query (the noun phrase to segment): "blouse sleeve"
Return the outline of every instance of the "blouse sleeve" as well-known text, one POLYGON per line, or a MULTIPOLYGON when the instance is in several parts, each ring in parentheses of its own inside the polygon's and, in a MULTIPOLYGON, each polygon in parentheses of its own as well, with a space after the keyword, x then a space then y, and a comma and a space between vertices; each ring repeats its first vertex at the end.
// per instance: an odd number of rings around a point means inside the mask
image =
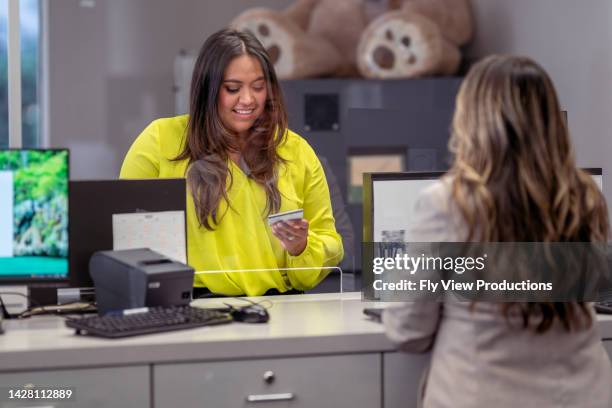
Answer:
POLYGON ((287 255, 287 267, 292 268, 312 268, 311 270, 295 271, 288 271, 287 275, 294 288, 304 290, 314 287, 330 273, 332 269, 324 267, 336 266, 342 259, 344 251, 341 238, 335 228, 335 221, 333 215, 328 184, 321 164, 313 150, 307 143, 303 142, 301 152, 305 165, 306 171, 304 185, 304 198, 303 202, 304 216, 309 222, 308 242, 304 251, 298 256, 287 255))
POLYGON ((159 131, 155 121, 148 125, 136 139, 130 148, 123 162, 120 173, 120 178, 125 179, 137 179, 156 178, 159 176, 160 158, 159 131))
POLYGON ((407 303, 400 307, 387 308, 382 315, 382 320, 386 330, 387 337, 402 351, 417 352, 423 352, 429 350, 432 346, 439 323, 441 314, 442 303, 431 301, 418 301, 407 303))

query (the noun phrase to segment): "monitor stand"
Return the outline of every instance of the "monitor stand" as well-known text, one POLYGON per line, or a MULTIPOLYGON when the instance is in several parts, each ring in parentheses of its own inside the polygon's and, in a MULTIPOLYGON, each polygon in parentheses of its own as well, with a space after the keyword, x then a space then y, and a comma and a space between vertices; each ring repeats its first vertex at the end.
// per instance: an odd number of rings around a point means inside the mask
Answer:
POLYGON ((61 287, 44 285, 38 286, 31 285, 29 289, 30 302, 30 306, 34 307, 54 305, 65 305, 71 303, 83 302, 90 303, 95 302, 95 292, 93 287, 61 287))

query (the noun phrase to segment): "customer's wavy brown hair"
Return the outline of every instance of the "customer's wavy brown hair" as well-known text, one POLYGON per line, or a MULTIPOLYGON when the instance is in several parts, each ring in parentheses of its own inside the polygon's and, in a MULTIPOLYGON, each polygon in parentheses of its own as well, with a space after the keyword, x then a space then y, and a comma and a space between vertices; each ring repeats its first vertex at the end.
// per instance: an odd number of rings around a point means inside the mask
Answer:
MULTIPOLYGON (((523 57, 497 55, 486 58, 473 66, 464 81, 457 97, 449 147, 454 156, 454 163, 448 174, 452 181, 452 195, 469 228, 468 240, 484 242, 606 242, 608 235, 608 215, 605 200, 589 174, 577 168, 567 128, 552 81, 543 69, 531 59, 523 57)), ((591 323, 590 312, 584 303, 504 303, 501 309, 507 318, 512 309, 521 313, 525 327, 529 326, 531 317, 538 316, 537 332, 546 332, 557 318, 568 331, 580 326, 579 321, 591 323)))
POLYGON ((276 212, 280 208, 281 198, 277 183, 276 171, 279 164, 284 162, 277 152, 277 148, 285 140, 287 128, 287 115, 282 98, 282 94, 273 65, 262 44, 250 33, 224 29, 210 36, 202 46, 195 64, 191 84, 189 118, 184 149, 174 160, 189 160, 190 164, 187 171, 187 182, 193 198, 200 225, 209 230, 213 230, 223 215, 219 213, 219 206, 223 198, 231 209, 227 191, 233 181, 228 165, 229 152, 239 150, 250 171, 250 177, 263 186, 267 197, 267 212, 276 212), (267 98, 263 114, 256 121, 249 131, 248 137, 239 143, 235 134, 224 126, 219 115, 217 103, 226 68, 233 59, 245 54, 255 57, 261 65, 265 78, 267 89, 267 98))

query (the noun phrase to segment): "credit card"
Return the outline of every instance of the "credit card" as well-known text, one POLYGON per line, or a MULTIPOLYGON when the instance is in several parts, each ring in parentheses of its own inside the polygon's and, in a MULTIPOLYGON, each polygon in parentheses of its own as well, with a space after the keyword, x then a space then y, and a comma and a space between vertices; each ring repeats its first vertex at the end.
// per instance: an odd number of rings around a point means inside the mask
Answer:
POLYGON ((280 221, 297 220, 301 220, 303 217, 303 213, 304 213, 303 209, 295 209, 297 210, 292 210, 284 212, 269 215, 267 218, 268 220, 268 224, 271 225, 275 223, 280 221))

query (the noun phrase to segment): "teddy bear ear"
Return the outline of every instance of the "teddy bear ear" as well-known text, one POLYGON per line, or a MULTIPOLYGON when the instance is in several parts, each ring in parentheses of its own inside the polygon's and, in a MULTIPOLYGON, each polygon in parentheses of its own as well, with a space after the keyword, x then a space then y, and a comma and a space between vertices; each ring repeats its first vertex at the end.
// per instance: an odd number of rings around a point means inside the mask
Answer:
POLYGON ((257 37, 267 51, 279 79, 299 79, 311 77, 330 75, 337 71, 342 64, 342 59, 333 46, 323 39, 305 33, 299 26, 276 11, 267 9, 255 8, 246 11, 230 22, 230 27, 238 30, 250 32, 257 37))
POLYGON ((460 46, 466 44, 473 37, 474 27, 471 4, 470 0, 404 0, 401 9, 406 12, 418 13, 428 18, 438 25, 444 37, 449 41, 456 45, 460 46))
POLYGON ((343 59, 345 65, 342 70, 336 73, 339 76, 354 76, 357 74, 356 65, 356 49, 362 34, 368 24, 366 12, 364 4, 364 0, 328 0, 326 1, 321 1, 312 12, 308 30, 307 31, 309 35, 315 35, 324 39, 331 44, 343 59))
POLYGON ((313 10, 322 0, 295 0, 291 5, 282 12, 283 16, 297 24, 302 30, 307 31, 313 10))
POLYGON ((365 30, 358 45, 357 58, 359 71, 366 78, 407 78, 438 74, 449 75, 455 73, 459 66, 461 58, 458 48, 445 39, 437 25, 426 17, 413 13, 401 11, 387 13, 374 20, 365 30))

